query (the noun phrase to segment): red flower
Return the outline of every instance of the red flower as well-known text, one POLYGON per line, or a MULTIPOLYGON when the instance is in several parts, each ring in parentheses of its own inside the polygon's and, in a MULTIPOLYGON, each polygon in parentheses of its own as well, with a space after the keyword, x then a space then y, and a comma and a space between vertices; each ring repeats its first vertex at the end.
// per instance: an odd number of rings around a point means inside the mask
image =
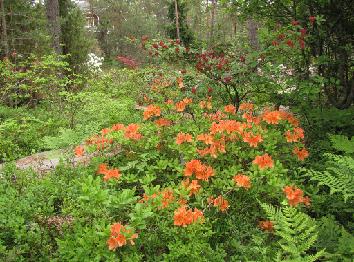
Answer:
POLYGON ((294 46, 294 45, 293 41, 289 39, 289 40, 286 41, 286 44, 291 48, 295 47, 294 46))
POLYGON ((210 87, 208 87, 208 93, 212 93, 213 91, 214 90, 210 87))
POLYGON ((299 39, 299 44, 301 49, 304 49, 305 47, 305 41, 303 39, 299 39))
POLYGON ((197 89, 196 87, 192 87, 191 91, 194 95, 195 93, 196 95, 197 89))
POLYGON ((313 25, 316 20, 316 17, 314 16, 310 16, 309 19, 310 23, 313 25))
POLYGON ((290 23, 294 26, 296 26, 300 24, 300 22, 296 20, 294 20, 290 23))
POLYGON ((286 36, 284 35, 286 34, 279 34, 278 37, 279 40, 284 40, 286 36))
POLYGON ((272 40, 272 45, 274 46, 278 46, 279 45, 278 41, 274 40, 273 42, 272 40))
POLYGON ((240 56, 240 62, 244 63, 245 61, 245 57, 244 56, 240 56))
POLYGON ((157 43, 154 43, 152 44, 153 48, 158 49, 159 47, 157 43))
POLYGON ((306 28, 301 28, 300 30, 301 36, 302 38, 306 36, 307 31, 306 28))

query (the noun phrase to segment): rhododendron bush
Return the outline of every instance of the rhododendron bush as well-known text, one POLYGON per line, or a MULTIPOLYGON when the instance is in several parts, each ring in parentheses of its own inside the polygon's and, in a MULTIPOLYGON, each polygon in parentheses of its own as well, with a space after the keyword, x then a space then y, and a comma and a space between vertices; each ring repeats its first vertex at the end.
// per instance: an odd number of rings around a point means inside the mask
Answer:
POLYGON ((175 259, 182 259, 188 252, 195 251, 190 257, 196 256, 203 251, 210 260, 215 254, 220 257, 219 261, 232 254, 238 237, 232 237, 239 227, 253 227, 249 236, 259 234, 266 241, 273 228, 275 222, 267 220, 266 214, 260 211, 260 203, 269 203, 305 209, 311 205, 311 199, 289 170, 300 165, 309 155, 305 145, 305 135, 295 115, 288 111, 276 110, 271 107, 261 107, 249 102, 241 103, 238 108, 231 104, 224 104, 207 92, 193 92, 193 86, 189 86, 185 81, 183 72, 170 74, 153 74, 148 82, 141 113, 143 122, 123 125, 119 123, 104 129, 100 133, 86 140, 84 144, 75 149, 76 155, 81 156, 95 152, 102 156, 94 158, 91 164, 96 170, 91 175, 100 178, 103 185, 111 190, 132 190, 133 194, 120 202, 110 219, 111 225, 111 234, 107 238, 107 248, 120 254, 121 250, 129 247, 152 257, 163 255, 167 260, 172 253, 175 259), (177 245, 183 243, 184 249, 178 251, 177 245))

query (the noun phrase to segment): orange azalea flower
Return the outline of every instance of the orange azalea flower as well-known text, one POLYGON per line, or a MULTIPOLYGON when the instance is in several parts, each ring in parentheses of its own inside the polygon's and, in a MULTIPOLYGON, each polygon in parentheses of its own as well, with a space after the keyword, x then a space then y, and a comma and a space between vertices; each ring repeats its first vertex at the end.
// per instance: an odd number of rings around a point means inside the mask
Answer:
POLYGON ((185 110, 186 106, 186 105, 183 101, 179 101, 181 102, 177 102, 175 105, 177 113, 178 112, 183 112, 185 110))
POLYGON ((227 200, 225 199, 220 195, 215 199, 213 200, 213 204, 214 206, 219 208, 220 210, 220 211, 224 212, 225 211, 229 208, 229 204, 227 200))
POLYGON ((189 191, 189 195, 192 196, 192 195, 197 193, 201 187, 198 180, 192 180, 191 183, 189 178, 185 179, 187 180, 182 181, 182 183, 183 187, 187 189, 189 191))
POLYGON ((258 165, 259 169, 272 168, 274 165, 274 163, 271 157, 267 153, 261 156, 255 156, 257 157, 253 160, 253 164, 254 164, 258 165))
POLYGON ((234 132, 241 133, 243 130, 245 126, 242 123, 235 120, 222 120, 218 123, 213 122, 211 127, 210 129, 210 133, 213 134, 219 133, 226 132, 229 134, 233 133, 234 132))
POLYGON ((241 103, 239 107, 240 110, 245 110, 252 111, 254 109, 254 105, 251 103, 241 103))
POLYGON ((204 216, 203 215, 202 211, 201 211, 196 208, 195 208, 193 212, 191 209, 187 209, 186 206, 180 206, 174 213, 174 225, 177 226, 181 226, 186 227, 186 226, 198 221, 203 221, 204 216))
POLYGON ((304 197, 303 198, 302 202, 305 204, 303 205, 310 206, 310 201, 311 201, 309 197, 308 196, 306 196, 304 197))
POLYGON ((106 181, 113 178, 118 179, 119 179, 121 175, 118 169, 110 169, 112 170, 107 170, 103 178, 104 181, 106 181))
POLYGON ((84 155, 85 149, 84 151, 84 147, 81 146, 77 146, 74 151, 75 152, 75 156, 78 157, 80 157, 84 155))
POLYGON ((101 130, 101 134, 104 136, 110 133, 112 131, 108 128, 103 129, 101 130))
POLYGON ((109 250, 114 250, 118 247, 121 247, 127 244, 127 240, 129 240, 130 244, 134 246, 134 239, 138 238, 138 234, 133 234, 132 235, 131 230, 125 229, 127 228, 120 223, 116 223, 112 225, 111 226, 111 235, 107 242, 109 250))
POLYGON ((310 203, 310 201, 309 197, 304 197, 303 195, 303 191, 300 189, 294 186, 288 186, 284 187, 283 191, 285 194, 287 199, 290 206, 295 206, 299 204, 299 203, 303 203, 307 205, 311 204, 310 203))
POLYGON ((185 133, 180 132, 180 134, 179 132, 176 138, 176 144, 180 145, 181 144, 185 142, 191 143, 192 141, 193 143, 193 139, 191 134, 185 133))
POLYGON ((162 198, 162 208, 167 208, 170 204, 171 203, 174 201, 174 194, 172 190, 170 189, 165 189, 165 190, 161 192, 162 198))
POLYGON ((177 81, 178 87, 182 89, 184 87, 183 78, 181 77, 177 77, 177 81))
POLYGON ((249 143, 250 146, 253 147, 257 147, 259 143, 263 141, 262 136, 260 134, 256 135, 255 135, 250 132, 245 132, 243 135, 243 141, 249 143))
POLYGON ((149 105, 145 110, 143 114, 144 116, 144 120, 146 120, 152 117, 153 116, 160 116, 161 114, 161 108, 159 106, 153 105, 149 105))
POLYGON ((114 131, 118 131, 126 129, 125 128, 124 124, 116 124, 112 126, 112 130, 114 131))
POLYGON ((174 104, 173 100, 169 99, 164 103, 168 105, 173 105, 174 104))
POLYGON ((269 124, 278 124, 281 119, 281 113, 278 111, 273 111, 269 112, 265 112, 263 115, 262 119, 265 121, 269 124))
POLYGON ((210 110, 212 109, 212 105, 211 101, 201 101, 199 104, 199 105, 201 109, 206 109, 210 110))
POLYGON ((236 114, 236 107, 230 104, 231 105, 228 105, 224 107, 224 111, 227 113, 234 114, 232 115, 236 114))
POLYGON ((205 144, 210 145, 214 143, 214 139, 212 135, 208 134, 201 134, 197 136, 197 140, 199 141, 203 141, 205 144))
POLYGON ((195 174, 196 178, 202 180, 208 181, 209 177, 214 176, 214 171, 212 168, 212 167, 205 165, 202 164, 200 160, 192 160, 188 162, 187 161, 186 166, 184 171, 184 175, 187 176, 193 176, 191 175, 195 174))
POLYGON ((294 154, 296 154, 299 160, 304 161, 306 157, 307 158, 309 156, 309 152, 304 148, 300 150, 298 147, 295 147, 293 151, 294 154))
POLYGON ((155 124, 161 127, 168 126, 169 126, 173 123, 169 120, 164 118, 161 118, 157 120, 156 119, 155 124))
POLYGON ((129 139, 136 140, 138 140, 142 138, 142 135, 138 132, 139 128, 140 128, 138 124, 130 124, 126 127, 124 136, 129 139))
POLYGON ((291 143, 292 142, 297 142, 299 138, 298 137, 295 133, 291 133, 291 131, 289 130, 285 132, 285 137, 287 142, 291 143))
POLYGON ((298 137, 301 139, 304 139, 304 130, 302 128, 296 127, 295 129, 294 127, 294 132, 297 136, 298 137))
POLYGON ((274 229, 274 223, 273 225, 272 221, 266 220, 265 221, 261 221, 259 222, 259 226, 262 230, 272 232, 274 229))
POLYGON ((235 182, 239 187, 242 187, 248 189, 252 186, 251 185, 250 178, 248 176, 240 174, 237 175, 233 177, 233 178, 235 182))
POLYGON ((98 166, 97 174, 105 175, 108 170, 108 168, 106 164, 103 163, 98 166))

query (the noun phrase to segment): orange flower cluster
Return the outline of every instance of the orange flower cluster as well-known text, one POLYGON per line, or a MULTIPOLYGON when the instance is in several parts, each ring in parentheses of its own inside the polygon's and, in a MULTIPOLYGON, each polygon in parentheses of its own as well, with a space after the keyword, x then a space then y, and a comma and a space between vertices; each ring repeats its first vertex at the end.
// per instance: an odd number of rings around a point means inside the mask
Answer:
POLYGON ((181 144, 185 142, 189 143, 193 142, 193 139, 191 134, 187 133, 185 133, 179 132, 176 138, 176 144, 180 145, 181 144))
POLYGON ((269 124, 278 124, 281 119, 282 121, 282 115, 280 111, 269 111, 271 112, 267 111, 269 112, 265 112, 262 117, 263 121, 265 121, 269 124))
POLYGON ((192 99, 190 98, 184 98, 183 100, 176 103, 175 106, 177 112, 183 112, 185 110, 186 106, 192 103, 192 99))
POLYGON ((153 105, 149 105, 144 111, 143 116, 144 114, 144 120, 146 120, 154 116, 160 116, 161 114, 161 108, 159 106, 153 105))
POLYGON ((241 103, 239 107, 239 110, 250 111, 252 111, 254 109, 254 105, 251 103, 241 103))
POLYGON ((231 105, 227 105, 224 107, 224 111, 227 113, 234 115, 236 114, 236 107, 230 104, 231 105))
POLYGON ((198 221, 202 222, 204 220, 204 216, 202 211, 201 211, 196 208, 192 211, 192 209, 187 209, 187 207, 185 206, 180 206, 174 213, 174 224, 175 226, 179 226, 186 227, 186 226, 196 222, 198 221))
POLYGON ((160 192, 152 194, 152 195, 149 196, 145 194, 144 193, 143 198, 138 202, 141 203, 146 203, 150 201, 150 202, 152 205, 156 205, 157 201, 157 199, 161 199, 161 206, 157 207, 160 209, 163 209, 169 207, 169 206, 172 202, 173 204, 174 198, 175 200, 174 193, 171 189, 167 188, 160 192))
POLYGON ((295 147, 293 151, 294 154, 296 154, 299 160, 304 161, 306 157, 307 158, 309 155, 309 153, 305 148, 301 149, 297 148, 299 147, 295 147))
POLYGON ((271 156, 270 157, 267 153, 261 156, 256 156, 254 160, 253 159, 253 164, 254 164, 258 165, 259 169, 264 170, 262 169, 271 168, 274 166, 274 163, 271 156))
POLYGON ((266 220, 264 221, 259 221, 259 225, 258 223, 259 228, 260 228, 265 231, 271 232, 274 231, 274 223, 273 225, 272 221, 266 220))
POLYGON ((211 102, 212 97, 209 97, 207 101, 201 101, 199 104, 200 108, 203 109, 211 110, 212 108, 212 100, 211 102))
POLYGON ((253 114, 251 113, 244 113, 242 116, 242 118, 246 119, 247 123, 254 123, 255 125, 259 125, 261 120, 261 118, 257 116, 253 116, 253 114))
POLYGON ((206 165, 202 164, 200 160, 192 160, 187 163, 186 164, 184 171, 184 175, 187 176, 193 176, 191 175, 195 174, 196 178, 201 180, 208 181, 209 177, 215 176, 214 175, 214 171, 211 166, 206 165))
POLYGON ((242 174, 238 174, 234 176, 233 179, 237 185, 237 186, 242 187, 248 189, 252 186, 251 185, 250 178, 247 176, 242 174))
MULTIPOLYGON (((96 135, 86 140, 85 143, 88 145, 96 145, 96 149, 99 150, 103 150, 106 146, 108 144, 112 144, 114 140, 106 138, 105 135, 101 134, 103 135, 96 135)), ((102 131, 101 132, 102 134, 102 131)))
POLYGON ((256 147, 259 145, 257 144, 263 141, 263 140, 262 136, 260 134, 256 135, 252 134, 254 133, 249 132, 245 132, 244 134, 243 132, 243 141, 247 143, 252 147, 256 147))
POLYGON ((163 118, 161 118, 157 120, 156 119, 155 124, 160 127, 170 126, 172 123, 170 120, 163 118))
POLYGON ((113 178, 115 179, 119 179, 121 175, 119 170, 117 169, 108 169, 107 165, 105 164, 100 164, 97 171, 97 174, 104 175, 103 179, 106 181, 113 178))
POLYGON ((142 137, 142 133, 141 135, 138 131, 140 127, 138 124, 129 124, 125 129, 124 137, 129 139, 136 140, 140 140, 142 137))
POLYGON ((293 132, 292 132, 289 130, 285 132, 285 137, 287 141, 287 142, 291 143, 292 142, 297 142, 301 139, 304 139, 304 130, 302 128, 296 127, 298 128, 294 128, 293 132))
POLYGON ((218 197, 214 199, 215 198, 211 197, 207 200, 210 202, 212 202, 214 207, 218 207, 221 212, 225 212, 229 207, 229 204, 227 200, 220 195, 218 197))
POLYGON ((109 250, 114 250, 118 247, 121 247, 127 244, 127 241, 129 241, 131 245, 134 245, 134 239, 138 238, 138 234, 134 233, 133 235, 131 232, 132 231, 128 229, 120 223, 116 223, 112 225, 111 226, 111 233, 110 237, 107 242, 109 250))
POLYGON ((74 150, 75 155, 76 157, 80 157, 84 155, 85 149, 84 151, 84 147, 80 146, 77 146, 74 150))
POLYGON ((191 182, 189 178, 185 179, 187 180, 182 181, 182 183, 183 187, 187 189, 189 191, 189 195, 192 196, 192 195, 197 193, 201 187, 201 185, 200 185, 198 180, 192 180, 191 182))
POLYGON ((304 203, 307 206, 311 205, 310 204, 310 198, 307 196, 304 197, 303 192, 302 190, 294 186, 288 186, 284 187, 283 191, 285 194, 287 199, 290 206, 296 206, 300 203, 304 203))
POLYGON ((230 134, 234 132, 241 133, 244 129, 246 127, 245 123, 242 123, 235 120, 222 120, 218 122, 220 123, 213 122, 210 129, 210 133, 213 134, 226 132, 226 133, 230 134))
POLYGON ((219 139, 215 139, 212 135, 208 134, 202 134, 197 136, 197 140, 199 141, 203 141, 205 144, 210 145, 209 147, 202 149, 197 149, 197 152, 202 156, 208 155, 209 153, 212 157, 216 158, 218 153, 226 153, 225 144, 225 138, 223 137, 219 139))

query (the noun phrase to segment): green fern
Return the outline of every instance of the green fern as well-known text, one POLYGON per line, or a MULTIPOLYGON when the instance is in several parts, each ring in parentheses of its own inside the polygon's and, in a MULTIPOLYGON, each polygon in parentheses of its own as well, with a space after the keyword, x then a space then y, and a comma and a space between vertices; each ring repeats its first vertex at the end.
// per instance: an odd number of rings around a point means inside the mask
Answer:
POLYGON ((316 261, 326 253, 322 250, 312 255, 307 254, 308 250, 314 245, 317 239, 317 232, 316 223, 307 215, 292 207, 276 208, 267 204, 260 204, 265 211, 269 219, 275 223, 275 234, 281 238, 279 244, 282 250, 277 255, 276 261, 304 261, 309 262, 316 261))
POLYGON ((353 176, 354 174, 354 158, 347 156, 341 156, 330 154, 329 153, 324 155, 329 159, 326 163, 326 167, 325 171, 319 172, 321 171, 308 170, 306 176, 310 176, 310 180, 317 181, 318 185, 322 185, 330 187, 330 194, 338 193, 342 194, 345 202, 354 196, 354 188, 353 184, 354 180, 353 176))
POLYGON ((347 154, 353 154, 354 152, 354 135, 349 141, 348 137, 341 135, 330 135, 330 139, 332 143, 334 149, 345 152, 347 154))

